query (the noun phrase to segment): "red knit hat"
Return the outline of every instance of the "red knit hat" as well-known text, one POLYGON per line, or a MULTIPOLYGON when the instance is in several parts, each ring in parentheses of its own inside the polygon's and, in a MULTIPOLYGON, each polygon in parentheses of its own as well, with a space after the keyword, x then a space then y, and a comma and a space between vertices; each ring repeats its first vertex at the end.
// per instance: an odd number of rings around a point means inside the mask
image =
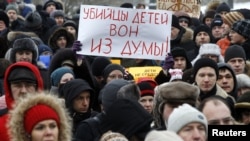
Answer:
POLYGON ((24 127, 26 131, 26 132, 30 134, 34 126, 39 122, 43 120, 52 119, 56 121, 58 126, 60 125, 60 120, 58 115, 55 110, 50 107, 46 105, 39 104, 32 107, 26 111, 24 119, 24 127))
POLYGON ((141 93, 141 97, 146 96, 154 96, 154 89, 150 84, 149 82, 143 81, 136 84, 140 87, 139 88, 141 93))

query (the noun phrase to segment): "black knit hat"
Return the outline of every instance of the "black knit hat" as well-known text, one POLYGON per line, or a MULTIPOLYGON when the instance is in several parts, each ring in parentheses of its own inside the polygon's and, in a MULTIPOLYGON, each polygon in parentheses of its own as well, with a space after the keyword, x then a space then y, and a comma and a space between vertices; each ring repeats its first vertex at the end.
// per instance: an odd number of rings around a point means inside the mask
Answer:
POLYGON ((185 67, 190 68, 192 67, 192 65, 187 56, 187 54, 185 50, 186 49, 184 49, 180 47, 176 47, 171 50, 171 55, 172 53, 173 58, 178 57, 184 57, 186 60, 186 64, 187 66, 185 67))
POLYGON ((216 13, 220 13, 224 11, 226 12, 230 12, 230 8, 229 5, 224 2, 219 5, 218 6, 216 9, 216 13))
POLYGON ((125 70, 124 69, 121 65, 117 64, 111 64, 107 65, 104 69, 103 72, 104 81, 106 82, 107 79, 110 73, 115 70, 120 70, 123 74, 124 75, 125 74, 125 70))
POLYGON ((4 22, 6 27, 9 27, 9 18, 6 13, 2 10, 0 10, 0 21, 3 21, 4 22))
POLYGON ((20 38, 22 39, 17 39, 14 41, 10 56, 10 60, 12 63, 16 62, 16 57, 15 55, 17 51, 22 51, 27 50, 32 52, 32 63, 35 64, 36 64, 38 57, 38 48, 34 41, 30 38, 20 38))
POLYGON ((206 17, 207 18, 212 18, 213 19, 215 14, 217 13, 213 10, 210 10, 206 11, 206 12, 202 20, 202 23, 205 24, 206 17))
POLYGON ((193 39, 195 42, 195 39, 198 33, 200 32, 204 32, 208 33, 208 34, 210 38, 210 42, 214 41, 213 40, 212 31, 211 33, 211 28, 210 28, 206 25, 202 24, 200 25, 194 29, 193 39))
POLYGON ((25 16, 24 26, 27 28, 31 29, 35 29, 39 28, 42 24, 42 19, 39 13, 35 11, 36 12, 32 12, 28 13, 26 17, 25 16))
POLYGON ((95 76, 102 76, 103 72, 103 71, 107 65, 111 64, 112 62, 107 57, 101 56, 97 56, 99 57, 96 57, 93 61, 91 65, 92 74, 95 76))
POLYGON ((181 29, 181 26, 179 24, 179 19, 176 17, 178 16, 172 15, 172 26, 176 28, 181 29))
POLYGON ((245 20, 240 20, 235 22, 232 26, 232 30, 236 32, 241 35, 247 39, 250 39, 250 20, 248 19, 243 19, 245 20))
POLYGON ((76 32, 78 29, 77 24, 72 20, 66 20, 63 25, 63 27, 71 26, 75 28, 76 32))
POLYGON ((212 22, 211 23, 211 29, 215 26, 222 26, 223 22, 222 17, 218 14, 216 14, 212 22))
POLYGON ((231 59, 234 58, 244 58, 242 59, 246 60, 246 55, 244 50, 242 46, 236 45, 232 45, 230 46, 226 49, 224 57, 226 59, 224 59, 226 63, 231 59))
POLYGON ((215 61, 209 58, 202 58, 198 59, 194 65, 193 70, 194 78, 195 78, 197 73, 199 70, 200 69, 204 67, 210 67, 214 69, 216 74, 216 78, 218 78, 219 74, 219 72, 217 64, 215 61))

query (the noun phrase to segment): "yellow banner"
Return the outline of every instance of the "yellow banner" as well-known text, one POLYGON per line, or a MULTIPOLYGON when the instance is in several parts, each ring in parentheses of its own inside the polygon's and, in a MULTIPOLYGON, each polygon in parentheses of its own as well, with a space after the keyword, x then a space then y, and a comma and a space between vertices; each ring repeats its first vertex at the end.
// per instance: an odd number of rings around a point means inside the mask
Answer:
POLYGON ((132 67, 128 68, 128 72, 132 74, 134 78, 135 82, 137 82, 139 78, 149 78, 154 80, 154 79, 162 69, 161 67, 155 66, 146 66, 144 67, 132 67))

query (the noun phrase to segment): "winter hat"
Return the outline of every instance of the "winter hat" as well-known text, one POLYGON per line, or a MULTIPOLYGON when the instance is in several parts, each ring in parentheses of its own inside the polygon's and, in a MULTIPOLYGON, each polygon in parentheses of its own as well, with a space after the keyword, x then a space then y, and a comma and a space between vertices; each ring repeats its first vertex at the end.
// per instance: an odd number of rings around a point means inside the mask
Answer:
POLYGON ((206 130, 207 133, 208 131, 208 127, 207 120, 203 113, 199 111, 195 108, 191 106, 188 104, 183 104, 173 110, 173 111, 170 115, 168 121, 167 119, 167 123, 168 131, 172 131, 176 133, 177 133, 186 125, 190 123, 197 122, 203 124, 206 130))
POLYGON ((131 3, 124 3, 119 6, 122 8, 133 8, 133 4, 131 3))
POLYGON ((72 70, 68 67, 62 67, 58 68, 52 72, 50 76, 51 80, 51 85, 54 86, 58 86, 63 75, 67 73, 69 73, 73 75, 74 77, 74 74, 72 70))
POLYGON ((250 39, 250 20, 248 19, 243 19, 245 20, 240 20, 235 22, 232 26, 232 30, 236 32, 241 35, 247 39, 250 39))
POLYGON ((216 14, 212 22, 211 23, 211 29, 216 26, 222 26, 223 22, 222 17, 218 14, 216 14))
POLYGON ((220 48, 217 44, 211 43, 207 43, 203 44, 200 46, 199 53, 197 56, 191 63, 194 65, 197 60, 203 57, 201 56, 203 55, 210 54, 218 56, 219 62, 224 62, 224 58, 221 54, 220 48))
POLYGON ((236 45, 232 45, 228 47, 225 52, 224 58, 226 63, 231 59, 234 58, 244 58, 242 59, 246 60, 246 55, 244 50, 242 46, 236 45))
POLYGON ((7 14, 2 10, 0 10, 0 21, 3 21, 4 22, 6 27, 9 27, 9 18, 7 14))
POLYGON ((65 101, 66 107, 71 108, 73 108, 69 106, 72 105, 74 99, 84 91, 89 91, 90 93, 90 103, 92 101, 94 97, 93 98, 94 94, 94 91, 90 86, 87 81, 86 81, 82 79, 73 79, 75 80, 68 81, 63 87, 62 91, 61 92, 63 93, 60 93, 61 97, 64 97, 65 101))
POLYGON ((60 124, 60 118, 58 114, 57 114, 55 110, 50 107, 46 105, 40 104, 39 104, 32 107, 26 111, 24 119, 24 127, 27 133, 30 135, 33 128, 38 122, 49 119, 52 119, 56 121, 58 127, 60 124))
POLYGON ((170 82, 174 81, 175 80, 182 80, 182 77, 183 73, 181 69, 169 69, 169 74, 170 72, 171 77, 169 81, 170 82))
POLYGON ((103 56, 100 56, 96 57, 93 61, 91 65, 91 69, 94 76, 102 76, 103 72, 103 71, 107 65, 111 64, 112 63, 109 58, 103 56))
POLYGON ((250 109, 250 91, 245 92, 242 96, 239 97, 234 106, 236 110, 239 109, 243 108, 246 109, 244 108, 249 109, 250 109))
POLYGON ((117 64, 109 64, 104 68, 103 72, 103 76, 105 81, 106 81, 110 73, 115 70, 120 70, 123 74, 124 75, 125 74, 125 70, 124 69, 121 65, 117 64))
POLYGON ((243 20, 244 18, 244 16, 239 12, 236 11, 232 11, 226 14, 221 18, 223 18, 223 22, 227 24, 231 27, 233 24, 235 22, 239 20, 243 20))
POLYGON ((194 42, 195 40, 195 39, 198 33, 200 32, 204 32, 208 33, 208 34, 210 38, 210 40, 213 40, 212 31, 211 33, 211 28, 210 28, 206 25, 202 24, 200 25, 194 29, 193 38, 194 42))
POLYGON ((43 52, 50 52, 52 55, 53 51, 52 52, 51 48, 44 44, 40 44, 39 46, 38 44, 38 51, 40 56, 43 52))
POLYGON ((17 39, 14 41, 10 56, 10 61, 14 63, 15 61, 16 63, 16 55, 15 57, 16 52, 21 51, 27 50, 32 52, 32 63, 35 64, 36 64, 38 57, 38 48, 34 41, 30 38, 20 38, 22 39, 17 39))
POLYGON ((176 47, 171 50, 171 55, 172 53, 173 58, 178 57, 184 57, 186 60, 186 64, 187 68, 191 68, 192 66, 192 65, 187 56, 187 53, 185 49, 180 47, 176 47))
POLYGON ((122 134, 118 132, 115 132, 109 131, 105 133, 101 136, 100 141, 128 141, 128 139, 122 134))
POLYGON ((78 29, 77 24, 72 20, 68 20, 64 22, 63 27, 71 26, 75 28, 77 31, 78 29))
POLYGON ((16 5, 12 4, 8 4, 5 10, 5 12, 9 12, 7 11, 12 10, 16 11, 17 14, 18 12, 18 10, 16 5))
POLYGON ((102 95, 101 100, 102 98, 102 103, 104 111, 106 111, 112 104, 117 98, 117 93, 121 87, 122 87, 130 83, 129 81, 122 79, 117 79, 113 80, 105 85, 102 91, 102 95))
POLYGON ((188 26, 190 26, 192 22, 191 19, 191 18, 186 12, 182 11, 176 11, 174 14, 179 20, 183 18, 187 20, 188 20, 188 26))
POLYGON ((217 63, 213 60, 208 58, 201 58, 197 60, 194 65, 193 70, 194 78, 195 80, 196 75, 199 70, 200 69, 204 67, 210 67, 214 69, 216 74, 216 79, 218 78, 219 74, 217 63))
POLYGON ((181 26, 179 24, 179 19, 176 17, 178 16, 172 15, 172 26, 181 30, 181 26))
POLYGON ((42 19, 39 13, 35 11, 36 12, 31 12, 27 14, 25 18, 24 25, 26 28, 36 29, 42 25, 42 19))
POLYGON ((230 12, 230 8, 229 5, 224 2, 219 5, 218 6, 216 9, 216 13, 220 13, 225 11, 226 12, 230 12))
POLYGON ((183 139, 178 135, 174 132, 166 130, 154 130, 150 131, 147 135, 145 139, 145 141, 183 141, 183 139))
POLYGON ((36 77, 32 71, 30 69, 22 67, 18 67, 14 69, 10 72, 10 73, 8 77, 8 82, 12 83, 13 81, 13 83, 17 82, 21 82, 25 81, 26 82, 37 83, 37 81, 36 77))
POLYGON ((147 77, 140 77, 139 79, 138 77, 137 83, 144 82, 146 82, 150 84, 151 86, 151 87, 155 88, 158 84, 157 83, 154 79, 147 77))
POLYGON ((50 15, 51 18, 60 17, 61 17, 65 18, 65 14, 64 14, 63 10, 55 10, 51 12, 50 15))
POLYGON ((52 4, 55 5, 56 9, 58 9, 58 6, 56 1, 52 0, 47 0, 47 2, 45 2, 43 6, 43 10, 46 10, 47 7, 52 4))
POLYGON ((205 24, 205 22, 206 18, 210 18, 213 19, 215 14, 217 13, 213 10, 209 10, 207 11, 206 11, 202 21, 203 24, 205 24))
POLYGON ((156 86, 155 90, 154 88, 155 93, 155 97, 157 95, 159 99, 158 103, 161 105, 157 110, 161 110, 162 107, 161 107, 163 103, 187 103, 191 105, 196 106, 196 105, 198 101, 198 96, 200 92, 199 88, 197 86, 190 84, 186 82, 178 81, 174 81, 176 82, 170 82, 164 83, 160 85, 156 86))
POLYGON ((149 82, 145 81, 144 81, 137 83, 137 84, 140 90, 141 97, 146 96, 154 96, 154 87, 151 86, 149 82))
POLYGON ((250 77, 246 74, 237 74, 236 76, 238 89, 243 88, 250 88, 250 77))
POLYGON ((244 17, 246 19, 250 19, 250 14, 249 16, 250 10, 250 9, 244 8, 239 8, 241 9, 236 9, 236 11, 240 12, 244 17))

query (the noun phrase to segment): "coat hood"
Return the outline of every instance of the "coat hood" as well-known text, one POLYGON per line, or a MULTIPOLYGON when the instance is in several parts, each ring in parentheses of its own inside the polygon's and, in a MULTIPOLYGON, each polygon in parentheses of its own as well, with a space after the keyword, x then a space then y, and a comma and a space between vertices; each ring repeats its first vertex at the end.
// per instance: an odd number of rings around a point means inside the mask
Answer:
POLYGON ((10 84, 8 81, 8 78, 10 74, 15 68, 22 67, 26 68, 32 71, 34 74, 37 80, 37 91, 42 91, 43 89, 43 80, 40 74, 40 72, 37 67, 37 66, 34 65, 28 62, 19 62, 15 63, 8 67, 5 73, 4 81, 5 97, 6 102, 8 109, 13 109, 11 108, 13 103, 14 103, 14 100, 11 93, 10 84))

